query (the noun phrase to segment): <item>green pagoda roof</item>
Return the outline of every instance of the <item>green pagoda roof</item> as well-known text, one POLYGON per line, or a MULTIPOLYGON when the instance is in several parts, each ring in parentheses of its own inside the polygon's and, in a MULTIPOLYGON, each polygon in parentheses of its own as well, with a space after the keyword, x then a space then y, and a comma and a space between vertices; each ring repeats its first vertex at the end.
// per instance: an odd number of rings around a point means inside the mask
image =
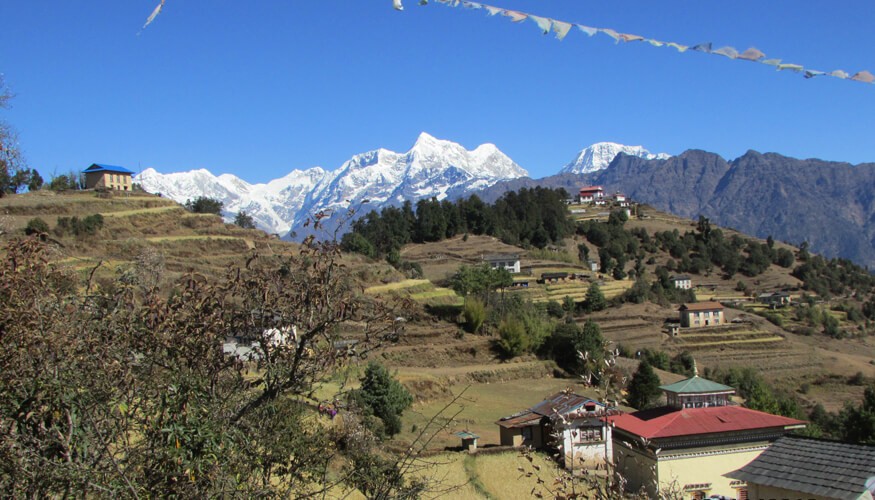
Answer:
POLYGON ((734 388, 705 379, 701 378, 697 375, 692 377, 669 385, 659 386, 663 391, 681 394, 687 394, 710 393, 734 391, 734 388))

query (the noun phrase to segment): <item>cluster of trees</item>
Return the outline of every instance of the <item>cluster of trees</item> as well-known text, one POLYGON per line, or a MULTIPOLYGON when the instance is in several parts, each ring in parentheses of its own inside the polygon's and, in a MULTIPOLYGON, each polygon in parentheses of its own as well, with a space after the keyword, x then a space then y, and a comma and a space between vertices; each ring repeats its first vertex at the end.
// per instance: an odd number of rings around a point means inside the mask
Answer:
POLYGON ((624 211, 617 211, 610 214, 607 224, 591 221, 579 223, 576 231, 599 248, 601 272, 610 274, 619 279, 629 274, 637 277, 641 275, 647 254, 654 254, 661 250, 668 253, 673 258, 665 265, 668 272, 686 272, 697 274, 713 271, 715 267, 720 268, 728 279, 740 272, 747 276, 758 276, 773 263, 787 268, 794 266, 795 258, 793 252, 785 248, 775 248, 775 242, 770 236, 765 244, 735 235, 727 239, 719 228, 712 228, 709 219, 700 217, 695 231, 687 231, 682 236, 678 230, 656 232, 652 237, 642 228, 628 230, 623 227, 627 219, 624 211), (635 261, 634 269, 626 271, 627 263, 635 261))
POLYGON ((564 200, 568 197, 566 191, 537 187, 506 193, 492 205, 487 204, 475 195, 452 202, 448 200, 424 199, 417 202, 415 211, 412 203, 406 202, 400 207, 386 207, 379 213, 372 211, 353 223, 351 232, 343 236, 342 246, 345 251, 356 252, 375 258, 386 257, 406 244, 438 241, 461 234, 484 234, 498 237, 506 243, 541 248, 561 240, 571 234, 574 225, 569 221, 564 200))
POLYGON ((93 235, 104 226, 104 217, 100 214, 94 214, 81 218, 75 216, 71 217, 58 217, 55 232, 60 236, 68 235, 79 236, 93 235))
MULTIPOLYGON (((56 227, 54 232, 58 236, 72 235, 77 237, 94 235, 104 226, 104 217, 100 214, 93 214, 80 219, 78 216, 66 217, 58 217, 56 227)), ((49 225, 42 219, 37 217, 29 220, 24 230, 26 235, 48 234, 50 230, 49 225)))
POLYGON ((193 213, 208 214, 221 215, 224 204, 219 200, 205 196, 199 196, 193 200, 189 199, 185 202, 184 207, 189 211, 193 213))
POLYGON ((705 369, 704 376, 709 379, 725 384, 736 389, 738 395, 745 399, 745 406, 752 409, 793 418, 804 419, 805 415, 795 397, 791 393, 777 391, 765 381, 758 371, 749 367, 740 368, 734 367, 727 370, 718 369, 714 370, 705 369))
POLYGON ((810 425, 823 436, 848 442, 875 445, 875 386, 869 386, 864 391, 863 399, 858 406, 849 402, 836 414, 827 412, 822 405, 818 404, 809 414, 810 425))
MULTIPOLYGON (((804 262, 793 270, 792 275, 803 281, 803 288, 814 292, 819 296, 823 298, 846 295, 854 291, 860 297, 870 295, 875 289, 875 277, 865 269, 846 259, 826 259, 818 255, 810 255, 807 250, 807 243, 803 243, 800 249, 800 258, 804 262)), ((875 319, 874 315, 869 318, 875 319)))
POLYGON ((614 300, 618 302, 634 303, 638 304, 648 301, 664 305, 672 303, 687 303, 697 301, 695 291, 691 289, 681 289, 674 286, 670 279, 670 275, 667 269, 663 266, 656 267, 656 275, 657 279, 651 283, 648 283, 643 274, 637 277, 632 287, 631 287, 614 300))
MULTIPOLYGON (((314 422, 315 411, 306 401, 315 383, 331 375, 353 353, 335 347, 339 325, 350 320, 367 328, 363 350, 386 335, 399 312, 374 298, 363 297, 346 268, 338 264, 339 251, 332 245, 305 244, 295 255, 253 256, 245 265, 217 279, 191 273, 164 287, 165 280, 137 280, 137 273, 105 283, 82 282, 80 276, 48 264, 47 247, 35 237, 11 242, 0 253, 0 421, 0 490, 12 497, 289 497, 305 490, 317 496, 338 484, 381 498, 410 493, 422 486, 403 475, 409 464, 383 453, 375 436, 355 412, 344 413, 344 426, 327 429, 314 422), (223 354, 222 343, 230 335, 259 341, 258 360, 248 362, 223 354), (278 342, 270 332, 295 325, 296 337, 278 342)), ((384 410, 377 398, 361 396, 375 415, 384 410)))
POLYGON ((29 191, 35 191, 41 189, 44 183, 44 180, 37 170, 29 168, 17 168, 11 172, 6 162, 0 157, 0 197, 6 194, 14 194, 20 192, 25 188, 29 191))

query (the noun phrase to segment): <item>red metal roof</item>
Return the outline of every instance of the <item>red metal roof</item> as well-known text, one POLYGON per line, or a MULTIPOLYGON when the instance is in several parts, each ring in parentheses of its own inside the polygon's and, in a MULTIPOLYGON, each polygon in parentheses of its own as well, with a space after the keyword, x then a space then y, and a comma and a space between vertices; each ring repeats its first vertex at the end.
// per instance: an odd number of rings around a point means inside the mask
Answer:
POLYGON ((600 186, 588 186, 580 189, 580 193, 589 192, 594 192, 603 191, 603 188, 600 186))
POLYGON ((780 428, 805 424, 804 421, 766 413, 738 406, 719 406, 717 407, 676 409, 666 407, 610 417, 610 420, 616 427, 629 433, 649 439, 661 438, 773 428, 780 428))

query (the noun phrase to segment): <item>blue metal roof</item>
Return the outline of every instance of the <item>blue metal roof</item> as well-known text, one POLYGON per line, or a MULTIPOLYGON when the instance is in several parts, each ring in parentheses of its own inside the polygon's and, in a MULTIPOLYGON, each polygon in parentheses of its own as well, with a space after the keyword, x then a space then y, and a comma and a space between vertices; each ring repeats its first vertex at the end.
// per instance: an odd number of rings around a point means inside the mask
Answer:
POLYGON ((123 167, 103 164, 96 164, 96 162, 83 171, 86 172, 110 172, 128 174, 134 175, 134 172, 123 167))

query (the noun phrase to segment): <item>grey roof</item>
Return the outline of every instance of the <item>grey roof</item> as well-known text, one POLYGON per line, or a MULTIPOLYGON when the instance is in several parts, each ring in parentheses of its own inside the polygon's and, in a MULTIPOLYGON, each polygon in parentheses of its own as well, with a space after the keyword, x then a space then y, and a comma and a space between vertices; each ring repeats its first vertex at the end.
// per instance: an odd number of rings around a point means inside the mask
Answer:
POLYGON ((489 261, 498 261, 515 260, 519 260, 519 254, 514 254, 509 253, 505 254, 488 254, 482 256, 482 260, 489 261))
POLYGON ((756 484, 786 489, 807 494, 839 499, 856 500, 867 493, 866 481, 875 476, 875 446, 859 445, 792 436, 785 436, 775 442, 757 458, 739 470, 726 474, 726 476, 756 484))

